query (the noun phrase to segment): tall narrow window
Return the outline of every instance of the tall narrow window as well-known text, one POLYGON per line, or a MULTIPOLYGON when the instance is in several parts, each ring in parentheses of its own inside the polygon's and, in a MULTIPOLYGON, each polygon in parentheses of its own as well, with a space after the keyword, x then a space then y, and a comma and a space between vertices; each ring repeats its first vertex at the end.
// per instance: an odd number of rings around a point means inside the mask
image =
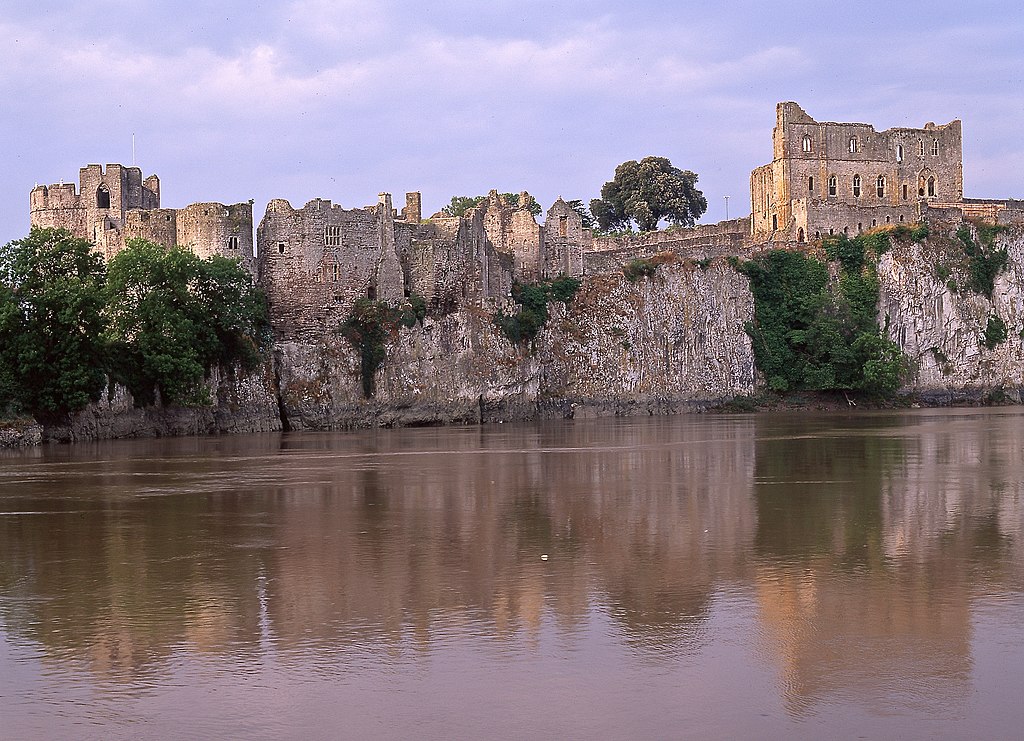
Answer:
POLYGON ((802 227, 798 229, 798 232, 797 241, 801 243, 805 242, 805 234, 803 229, 802 227))
POLYGON ((908 197, 908 187, 906 183, 905 182, 902 186, 902 199, 907 201, 908 197))
POLYGON ((854 175, 852 183, 852 193, 854 197, 860 197, 861 193, 861 179, 859 175, 854 175))
POLYGON ((239 246, 239 238, 236 236, 230 236, 228 240, 228 250, 237 250, 239 246))
POLYGON ((804 135, 802 141, 802 151, 809 154, 812 150, 812 141, 810 135, 804 135))
POLYGON ((567 216, 559 216, 559 237, 567 237, 567 216))
POLYGON ((777 215, 772 214, 772 229, 773 231, 777 231, 778 227, 778 219, 777 215))
POLYGON ((852 136, 849 140, 849 153, 856 153, 858 150, 858 142, 856 136, 852 136))
POLYGON ((939 154, 939 145, 937 140, 933 140, 931 147, 931 155, 936 156, 939 154))
POLYGON ((110 194, 105 185, 100 185, 97 191, 96 198, 96 207, 99 209, 109 209, 111 205, 111 201, 110 194))
POLYGON ((286 244, 285 242, 279 242, 277 246, 279 254, 285 254, 286 244))
POLYGON ((928 196, 932 197, 936 195, 935 181, 935 177, 929 177, 927 184, 927 192, 928 196))
POLYGON ((813 176, 809 176, 808 179, 808 189, 809 193, 813 194, 814 192, 814 180, 813 176))
POLYGON ((876 190, 878 198, 884 198, 885 194, 885 186, 886 184, 884 175, 878 175, 876 182, 876 190))
POLYGON ((829 177, 828 182, 828 196, 837 196, 837 177, 834 175, 829 177))
POLYGON ((925 146, 923 140, 919 140, 919 145, 920 155, 924 156, 925 152, 925 146))

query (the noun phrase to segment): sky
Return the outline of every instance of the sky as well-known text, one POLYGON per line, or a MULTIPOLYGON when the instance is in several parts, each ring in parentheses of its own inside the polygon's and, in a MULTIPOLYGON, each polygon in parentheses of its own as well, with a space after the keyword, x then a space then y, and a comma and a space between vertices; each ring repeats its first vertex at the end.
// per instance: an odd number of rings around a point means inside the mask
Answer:
POLYGON ((435 212, 456 195, 529 190, 546 209, 558 196, 590 201, 621 162, 655 154, 696 173, 709 205, 703 224, 749 212, 749 173, 770 160, 776 102, 794 99, 817 120, 864 122, 883 128, 963 120, 965 196, 1024 198, 1024 6, 1015 2, 884 0, 847 2, 738 0, 724 2, 488 0, 484 2, 330 0, 118 1, 67 2, 4 0, 0 8, 0 148, 8 175, 0 184, 0 244, 28 234, 30 189, 37 183, 76 182, 82 165, 133 161, 147 174, 160 176, 164 208, 205 201, 232 203, 252 199, 257 223, 271 198, 285 198, 297 207, 318 196, 350 208, 376 203, 378 192, 391 192, 400 208, 406 191, 421 190, 425 215, 435 212))

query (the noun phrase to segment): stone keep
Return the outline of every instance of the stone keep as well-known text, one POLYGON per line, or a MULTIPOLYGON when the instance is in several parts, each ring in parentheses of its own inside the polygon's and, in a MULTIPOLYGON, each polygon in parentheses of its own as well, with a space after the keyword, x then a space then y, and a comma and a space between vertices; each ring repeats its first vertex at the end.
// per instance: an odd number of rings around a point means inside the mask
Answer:
POLYGON ((217 203, 196 203, 181 209, 160 208, 160 183, 156 174, 143 178, 141 168, 109 163, 105 168, 91 163, 80 170, 80 186, 77 192, 74 184, 64 184, 37 186, 30 192, 30 222, 32 226, 64 228, 77 237, 89 240, 106 259, 113 258, 131 238, 142 238, 167 246, 186 246, 204 258, 215 254, 239 259, 250 272, 254 271, 252 202, 227 205, 217 203))
POLYGON ((963 196, 961 123, 958 119, 940 126, 928 122, 923 128, 894 128, 879 132, 869 124, 817 122, 794 102, 784 102, 777 105, 777 122, 773 131, 774 161, 751 172, 751 232, 755 242, 770 239, 802 241, 829 234, 843 233, 852 235, 873 227, 892 223, 916 221, 930 204, 962 202, 963 196))

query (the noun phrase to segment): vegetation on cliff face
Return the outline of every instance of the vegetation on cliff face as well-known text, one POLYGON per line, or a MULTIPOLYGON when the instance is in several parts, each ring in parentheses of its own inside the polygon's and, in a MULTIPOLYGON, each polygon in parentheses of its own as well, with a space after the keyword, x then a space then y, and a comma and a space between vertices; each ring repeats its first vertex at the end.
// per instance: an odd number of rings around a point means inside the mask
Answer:
POLYGON ((877 319, 879 287, 874 260, 882 244, 874 234, 849 239, 842 235, 824 240, 826 255, 840 264, 838 281, 830 281, 827 263, 802 253, 774 250, 739 264, 739 270, 749 278, 755 301, 755 319, 745 327, 752 340, 755 361, 771 390, 849 390, 884 396, 893 394, 900 386, 908 364, 898 346, 888 340, 877 319))
POLYGON ((590 209, 601 231, 628 229, 634 222, 641 231, 653 231, 663 219, 678 225, 691 226, 707 210, 707 202, 702 192, 696 188, 697 174, 674 167, 667 158, 650 156, 638 161, 629 161, 618 165, 612 180, 605 183, 601 191, 601 198, 591 200, 590 209))
POLYGON ((515 283, 512 288, 512 297, 521 308, 514 314, 508 315, 501 311, 497 312, 494 317, 495 324, 509 340, 515 344, 524 344, 533 341, 548 319, 548 303, 555 301, 570 303, 581 285, 581 281, 575 278, 563 276, 556 279, 526 284, 515 283))
POLYGON ((375 374, 386 358, 386 342, 396 335, 400 326, 411 328, 418 322, 422 324, 426 314, 426 303, 423 297, 413 294, 404 306, 394 306, 385 301, 376 301, 364 298, 357 300, 350 315, 341 325, 340 332, 360 353, 362 386, 365 398, 372 398, 376 392, 375 374))
POLYGON ((959 265, 967 277, 960 286, 985 297, 991 298, 996 277, 1005 267, 1008 261, 1008 254, 1005 248, 996 248, 994 242, 997 235, 1005 231, 1006 227, 982 224, 977 227, 978 240, 975 240, 970 227, 965 224, 958 229, 956 236, 964 253, 959 265))
POLYGON ((186 249, 169 249, 141 240, 134 240, 106 266, 87 241, 75 238, 63 230, 34 228, 28 237, 0 247, 0 416, 27 413, 48 420, 77 411, 101 395, 105 378, 127 385, 138 403, 152 403, 157 389, 165 403, 195 403, 204 401, 203 377, 213 365, 255 364, 269 335, 265 298, 235 261, 218 257, 202 260, 186 249))
MULTIPOLYGON (((487 201, 488 196, 480 195, 478 196, 453 196, 450 201, 440 212, 443 217, 462 217, 471 209, 479 206, 487 201)), ((504 193, 500 196, 513 208, 519 207, 520 193, 504 193)), ((534 199, 530 199, 526 207, 535 217, 541 213, 541 205, 534 199)))

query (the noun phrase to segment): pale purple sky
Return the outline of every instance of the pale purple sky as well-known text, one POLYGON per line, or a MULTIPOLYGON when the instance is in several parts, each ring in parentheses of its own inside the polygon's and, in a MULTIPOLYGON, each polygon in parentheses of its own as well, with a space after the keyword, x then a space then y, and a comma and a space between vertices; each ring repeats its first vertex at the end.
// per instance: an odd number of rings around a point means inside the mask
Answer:
POLYGON ((161 177, 164 207, 181 207, 195 201, 254 201, 257 223, 270 198, 284 197, 297 206, 319 196, 352 208, 375 202, 378 191, 390 191, 400 205, 406 190, 422 190, 425 213, 432 213, 457 194, 528 190, 546 207, 557 197, 591 199, 622 161, 656 154, 697 173, 710 206, 703 222, 723 219, 725 194, 733 217, 749 213, 749 170, 770 160, 776 102, 794 99, 818 120, 869 122, 881 128, 963 119, 965 192, 976 197, 1024 196, 1024 7, 1014 2, 847 2, 738 0, 725 2, 547 2, 536 0, 431 3, 328 0, 192 2, 92 0, 79 3, 7 0, 0 6, 0 134, 8 176, 1 181, 0 243, 28 233, 28 193, 35 183, 77 182, 78 168, 87 163, 131 162, 134 131, 138 166, 161 177))

